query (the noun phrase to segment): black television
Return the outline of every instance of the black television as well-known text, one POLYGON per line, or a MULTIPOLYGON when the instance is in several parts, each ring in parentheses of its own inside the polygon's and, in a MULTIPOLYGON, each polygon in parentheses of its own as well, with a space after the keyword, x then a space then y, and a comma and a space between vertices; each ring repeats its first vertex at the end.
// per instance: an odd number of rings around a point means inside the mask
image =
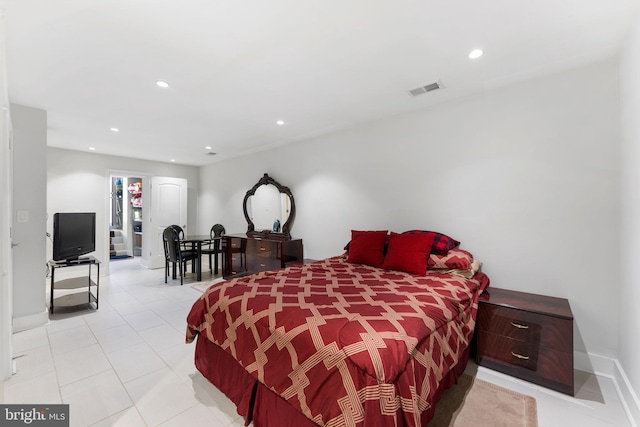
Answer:
POLYGON ((53 261, 69 261, 76 260, 83 255, 95 251, 95 213, 55 213, 53 219, 53 261))

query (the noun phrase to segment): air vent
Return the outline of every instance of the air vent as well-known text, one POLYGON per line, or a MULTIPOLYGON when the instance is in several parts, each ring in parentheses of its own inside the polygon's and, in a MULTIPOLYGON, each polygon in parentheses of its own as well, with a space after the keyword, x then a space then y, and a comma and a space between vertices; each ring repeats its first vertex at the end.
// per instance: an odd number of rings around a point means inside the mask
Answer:
POLYGON ((214 156, 218 154, 214 152, 213 152, 209 152, 205 154, 208 156, 214 156))
POLYGON ((422 94, 439 89, 442 87, 441 83, 439 82, 435 82, 430 84, 413 89, 408 92, 413 96, 416 96, 422 94))

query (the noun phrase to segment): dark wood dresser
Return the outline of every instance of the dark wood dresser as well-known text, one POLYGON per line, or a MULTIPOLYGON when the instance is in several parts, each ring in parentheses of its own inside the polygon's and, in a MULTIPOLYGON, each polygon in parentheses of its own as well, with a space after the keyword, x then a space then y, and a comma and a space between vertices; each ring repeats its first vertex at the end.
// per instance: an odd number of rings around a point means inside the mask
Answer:
POLYGON ((222 239, 223 265, 223 278, 228 279, 258 272, 282 268, 295 263, 303 264, 303 248, 302 239, 294 238, 286 239, 264 236, 249 236, 245 234, 225 235, 222 239))
POLYGON ((476 331, 476 362, 481 365, 572 396, 574 395, 573 341, 573 317, 568 300, 564 299, 496 288, 489 288, 480 298, 476 331))

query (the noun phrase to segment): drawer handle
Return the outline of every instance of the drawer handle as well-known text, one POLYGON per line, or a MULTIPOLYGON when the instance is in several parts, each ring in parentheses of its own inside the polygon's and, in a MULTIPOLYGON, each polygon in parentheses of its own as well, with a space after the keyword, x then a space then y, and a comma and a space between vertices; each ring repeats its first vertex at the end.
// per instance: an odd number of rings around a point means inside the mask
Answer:
POLYGON ((511 321, 511 325, 519 329, 528 329, 529 327, 528 325, 524 325, 512 322, 511 321))
POLYGON ((529 356, 525 356, 514 352, 511 352, 512 356, 516 357, 516 358, 524 360, 528 360, 529 358, 529 356))

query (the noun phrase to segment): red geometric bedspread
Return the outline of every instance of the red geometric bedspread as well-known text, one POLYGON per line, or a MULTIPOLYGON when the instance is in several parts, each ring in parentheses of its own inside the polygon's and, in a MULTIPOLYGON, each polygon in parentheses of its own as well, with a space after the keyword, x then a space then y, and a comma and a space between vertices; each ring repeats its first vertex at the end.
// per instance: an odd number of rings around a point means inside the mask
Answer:
POLYGON ((265 272, 214 284, 194 304, 188 317, 187 342, 192 342, 199 333, 234 357, 252 376, 278 394, 319 426, 420 426, 422 413, 428 408, 439 382, 456 364, 472 338, 479 295, 490 282, 482 272, 472 279, 441 273, 428 272, 424 277, 346 262, 342 255, 306 265, 265 272))

